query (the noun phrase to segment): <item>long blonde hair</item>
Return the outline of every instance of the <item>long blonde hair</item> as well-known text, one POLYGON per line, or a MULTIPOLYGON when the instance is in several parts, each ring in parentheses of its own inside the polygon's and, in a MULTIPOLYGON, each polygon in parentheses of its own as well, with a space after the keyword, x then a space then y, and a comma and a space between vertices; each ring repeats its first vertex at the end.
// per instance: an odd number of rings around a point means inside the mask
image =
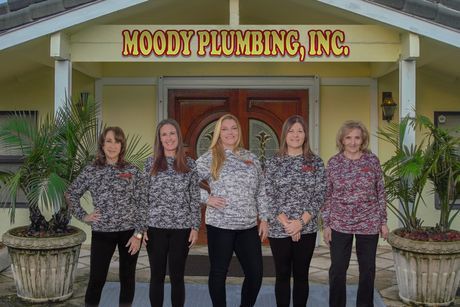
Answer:
POLYGON ((215 126, 211 143, 210 148, 212 156, 211 169, 211 175, 214 181, 219 178, 219 174, 223 164, 226 158, 223 145, 220 138, 220 134, 223 121, 228 119, 233 120, 236 122, 238 130, 238 138, 235 147, 233 148, 233 152, 239 151, 239 149, 243 148, 242 133, 241 126, 236 116, 229 114, 225 114, 218 119, 215 126))

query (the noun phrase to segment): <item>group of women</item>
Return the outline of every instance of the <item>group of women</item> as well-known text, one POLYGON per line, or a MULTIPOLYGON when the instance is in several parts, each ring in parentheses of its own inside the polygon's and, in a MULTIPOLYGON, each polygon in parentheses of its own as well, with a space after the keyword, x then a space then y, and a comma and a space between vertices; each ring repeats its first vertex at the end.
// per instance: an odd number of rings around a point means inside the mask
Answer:
POLYGON ((195 161, 185 155, 180 129, 176 121, 167 118, 157 125, 153 156, 147 159, 144 173, 125 161, 126 140, 122 130, 117 127, 108 127, 101 133, 97 158, 93 164, 86 167, 68 189, 67 198, 74 216, 92 225, 90 276, 85 301, 86 306, 98 306, 114 249, 118 247, 120 259, 120 306, 131 306, 134 297, 136 261, 142 244, 146 245, 151 269, 149 297, 152 306, 163 306, 166 265, 169 265, 172 306, 185 306, 184 268, 189 250, 196 242, 201 221, 200 203, 206 203, 206 223, 210 268, 208 286, 213 306, 226 306, 226 276, 234 252, 239 261, 245 276, 242 287, 240 306, 254 306, 262 283, 263 272, 261 242, 268 237, 274 260, 276 275, 275 294, 277 306, 289 306, 292 298, 293 306, 306 306, 309 294, 308 273, 315 246, 319 217, 322 216, 324 240, 330 246, 331 256, 329 305, 334 306, 346 306, 346 276, 354 235, 360 272, 357 306, 373 306, 373 287, 375 275, 375 258, 379 232, 384 239, 388 235, 382 174, 378 158, 368 150, 369 134, 361 122, 351 121, 344 123, 337 136, 338 153, 331 158, 326 169, 321 158, 310 150, 305 119, 296 115, 287 119, 282 128, 279 152, 267 161, 264 170, 255 154, 243 148, 241 126, 235 115, 225 114, 217 121, 209 150, 195 161), (91 193, 95 211, 88 213, 80 205, 80 199, 87 190, 91 193), (209 192, 200 188, 199 182, 207 180, 209 192), (293 288, 291 292, 291 275, 293 279, 293 288))

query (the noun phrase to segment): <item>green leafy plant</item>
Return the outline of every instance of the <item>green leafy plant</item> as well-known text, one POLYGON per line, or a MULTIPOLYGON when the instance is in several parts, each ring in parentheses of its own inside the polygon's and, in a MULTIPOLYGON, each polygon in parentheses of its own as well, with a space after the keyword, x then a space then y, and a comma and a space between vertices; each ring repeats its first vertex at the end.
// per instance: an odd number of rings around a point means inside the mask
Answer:
POLYGON ((423 221, 417 214, 420 203, 424 203, 423 191, 429 181, 433 183, 433 192, 439 196, 440 204, 440 220, 431 232, 448 232, 452 223, 459 211, 452 207, 458 198, 456 186, 459 181, 460 167, 459 151, 460 139, 448 133, 445 129, 437 127, 425 116, 419 115, 414 118, 405 117, 398 123, 392 123, 377 132, 379 138, 393 145, 395 150, 390 159, 383 164, 387 202, 390 211, 394 213, 402 225, 405 232, 417 232, 424 231, 422 227, 423 221), (421 132, 422 138, 419 144, 406 144, 405 139, 407 129, 414 129, 421 132))
POLYGON ((460 178, 460 137, 455 137, 446 130, 441 128, 435 127, 433 123, 427 118, 419 115, 418 120, 422 126, 427 129, 425 136, 428 140, 428 145, 425 151, 427 159, 427 167, 428 178, 433 184, 433 189, 437 196, 439 201, 440 211, 440 219, 436 226, 442 233, 450 230, 453 221, 460 211, 454 208, 455 201, 459 199, 457 188, 460 178))
MULTIPOLYGON (((68 224, 70 220, 70 214, 64 198, 64 193, 70 184, 80 173, 87 164, 94 160, 97 150, 98 137, 102 130, 102 124, 98 118, 98 108, 96 102, 88 102, 83 105, 68 102, 53 115, 46 115, 37 125, 28 120, 25 114, 17 114, 0 127, 0 143, 7 148, 20 152, 23 162, 17 171, 10 171, 0 170, 1 194, 1 204, 9 206, 11 222, 14 222, 18 195, 22 191, 28 204, 30 223, 28 230, 28 235, 37 235, 63 233, 68 231, 68 224), (50 210, 54 213, 48 222, 42 213, 43 209, 50 210)), ((140 138, 136 136, 128 140, 126 155, 126 160, 140 167, 145 159, 150 153, 150 147, 146 144, 140 146, 140 138)))

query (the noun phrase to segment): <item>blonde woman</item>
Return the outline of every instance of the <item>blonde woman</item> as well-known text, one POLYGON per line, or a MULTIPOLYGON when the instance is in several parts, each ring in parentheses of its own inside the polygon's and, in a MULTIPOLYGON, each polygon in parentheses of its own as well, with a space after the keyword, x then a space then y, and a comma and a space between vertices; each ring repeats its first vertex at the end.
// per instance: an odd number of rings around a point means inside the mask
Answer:
POLYGON ((245 276, 242 288, 240 306, 254 306, 261 285, 263 272, 261 246, 261 242, 267 237, 268 231, 267 221, 268 217, 267 201, 260 162, 255 155, 243 148, 241 127, 237 118, 230 114, 225 114, 217 121, 209 151, 201 156, 196 162, 198 172, 201 178, 207 181, 210 187, 211 193, 202 199, 207 205, 206 212, 206 222, 208 241, 208 250, 210 261, 210 269, 208 285, 213 306, 226 306, 226 297, 225 282, 229 265, 234 251, 239 261, 245 276), (257 227, 257 221, 259 217, 260 221, 259 229, 257 227))

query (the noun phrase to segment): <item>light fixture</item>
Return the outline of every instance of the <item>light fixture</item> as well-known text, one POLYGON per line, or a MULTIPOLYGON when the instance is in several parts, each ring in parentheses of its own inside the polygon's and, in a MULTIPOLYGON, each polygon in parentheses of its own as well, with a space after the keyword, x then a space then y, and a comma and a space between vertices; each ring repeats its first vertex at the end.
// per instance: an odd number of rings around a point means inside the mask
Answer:
POLYGON ((388 122, 389 122, 393 119, 395 111, 397 107, 397 103, 393 100, 392 96, 392 92, 382 92, 382 105, 381 103, 382 111, 382 119, 387 121, 388 122))

